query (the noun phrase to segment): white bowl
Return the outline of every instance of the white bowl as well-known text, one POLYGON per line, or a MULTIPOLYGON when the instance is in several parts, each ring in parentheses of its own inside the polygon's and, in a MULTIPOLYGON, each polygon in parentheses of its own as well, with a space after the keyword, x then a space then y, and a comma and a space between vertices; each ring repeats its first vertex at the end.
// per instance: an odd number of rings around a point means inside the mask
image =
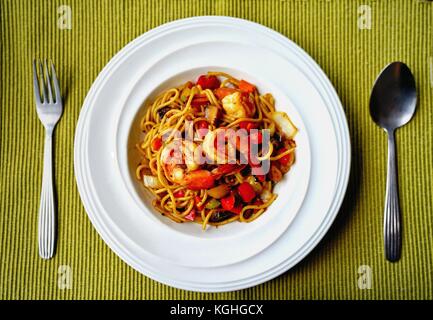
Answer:
MULTIPOLYGON (((119 164, 126 187, 141 208, 143 213, 174 231, 206 241, 209 250, 215 245, 224 249, 226 244, 223 239, 230 241, 242 241, 244 236, 250 238, 255 234, 260 233, 267 235, 267 240, 261 239, 261 244, 256 245, 249 239, 249 247, 262 248, 272 243, 288 226, 296 214, 304 198, 307 188, 310 170, 310 153, 307 132, 300 116, 287 96, 277 87, 256 79, 251 75, 243 71, 211 66, 187 70, 177 73, 161 83, 155 83, 155 88, 145 98, 145 102, 141 101, 142 97, 146 95, 147 72, 138 82, 136 86, 131 90, 121 114, 120 125, 129 124, 126 128, 119 128, 118 151, 119 164), (158 213, 153 207, 151 203, 153 196, 135 177, 135 169, 140 160, 140 155, 134 146, 142 139, 139 123, 145 112, 147 103, 153 99, 155 95, 166 89, 179 85, 189 80, 194 81, 198 76, 208 71, 223 71, 256 84, 260 92, 271 92, 276 99, 276 109, 287 111, 299 129, 299 133, 296 137, 297 146, 296 155, 298 160, 281 182, 276 185, 275 192, 279 195, 277 199, 266 211, 262 216, 250 223, 235 222, 216 228, 210 226, 204 233, 199 224, 189 223, 176 223, 158 213), (128 114, 135 114, 131 122, 128 114), (128 117, 124 122, 121 117, 128 117)), ((167 61, 161 60, 155 66, 166 65, 167 61)), ((209 50, 213 50, 209 43, 209 50)))

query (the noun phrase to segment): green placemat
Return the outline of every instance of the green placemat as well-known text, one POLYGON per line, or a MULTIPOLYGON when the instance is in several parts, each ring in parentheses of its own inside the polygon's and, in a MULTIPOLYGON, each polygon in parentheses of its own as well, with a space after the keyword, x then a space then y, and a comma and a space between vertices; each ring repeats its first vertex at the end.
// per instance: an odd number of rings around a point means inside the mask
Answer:
POLYGON ((1 56, 1 142, 0 279, 0 298, 5 299, 120 299, 203 298, 250 299, 356 299, 433 298, 432 220, 433 76, 433 3, 424 1, 232 1, 219 0, 199 1, 95 1, 66 0, 58 1, 0 0, 1 56), (255 21, 280 32, 300 45, 320 64, 335 86, 346 112, 351 134, 353 153, 352 175, 343 207, 333 226, 319 246, 302 262, 284 275, 262 285, 242 291, 219 294, 194 293, 175 289, 146 278, 122 262, 105 244, 93 228, 81 204, 75 181, 73 165, 73 148, 74 132, 83 100, 96 76, 113 55, 131 40, 150 29, 172 20, 198 15, 228 15, 255 21), (402 260, 394 264, 385 262, 382 241, 382 230, 386 161, 386 134, 373 124, 368 113, 369 94, 376 76, 384 65, 395 60, 405 61, 415 74, 419 95, 418 111, 412 122, 398 132, 400 187, 404 229, 402 260), (55 61, 63 92, 66 96, 63 116, 56 130, 55 149, 56 176, 59 208, 58 247, 55 257, 49 261, 42 261, 38 256, 37 241, 37 218, 41 181, 43 141, 44 131, 36 115, 33 97, 31 62, 34 57, 50 57, 55 61), (67 21, 68 8, 61 5, 70 6, 71 25, 67 21))

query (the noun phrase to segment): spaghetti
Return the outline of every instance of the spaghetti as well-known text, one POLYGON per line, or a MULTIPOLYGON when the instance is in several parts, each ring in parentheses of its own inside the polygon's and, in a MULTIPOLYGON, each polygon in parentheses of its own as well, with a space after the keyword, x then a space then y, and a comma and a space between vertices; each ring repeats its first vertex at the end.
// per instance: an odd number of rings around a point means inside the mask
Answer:
POLYGON ((244 80, 237 79, 228 74, 220 72, 210 72, 199 77, 196 83, 188 82, 180 86, 163 91, 148 106, 140 125, 145 137, 135 145, 142 159, 136 169, 136 176, 154 196, 153 205, 158 212, 176 222, 194 222, 202 224, 204 230, 208 225, 219 226, 236 221, 250 222, 262 215, 277 197, 273 192, 274 187, 290 169, 295 159, 296 144, 294 140, 297 129, 285 112, 275 111, 275 101, 271 94, 261 95, 254 85, 244 80))

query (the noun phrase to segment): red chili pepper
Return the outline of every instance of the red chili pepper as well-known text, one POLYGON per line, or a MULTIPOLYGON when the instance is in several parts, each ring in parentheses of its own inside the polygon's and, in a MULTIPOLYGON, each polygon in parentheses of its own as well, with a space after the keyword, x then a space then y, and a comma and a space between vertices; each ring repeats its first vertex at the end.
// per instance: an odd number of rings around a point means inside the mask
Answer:
POLYGON ((195 199, 196 208, 200 211, 203 210, 204 206, 203 205, 199 205, 199 204, 202 200, 199 196, 195 196, 194 200, 195 199))
POLYGON ((201 86, 203 90, 208 89, 212 89, 210 90, 216 89, 220 86, 220 82, 218 78, 217 77, 212 75, 210 76, 204 75, 202 75, 198 78, 197 83, 197 84, 201 86))
MULTIPOLYGON (((287 165, 292 161, 292 153, 290 153, 284 156, 277 160, 281 163, 281 164, 286 166, 287 165)), ((288 149, 284 147, 277 151, 277 154, 281 154, 287 151, 288 149)))
POLYGON ((197 125, 198 129, 208 129, 209 125, 207 121, 203 120, 201 120, 197 122, 197 125))
POLYGON ((197 107, 204 106, 208 104, 209 104, 209 102, 206 97, 206 99, 196 98, 198 99, 194 98, 191 102, 191 106, 193 107, 197 107))
POLYGON ((192 221, 194 221, 196 214, 195 209, 192 209, 189 214, 184 217, 186 219, 192 221))
POLYGON ((246 129, 248 131, 252 129, 254 129, 258 127, 258 123, 249 121, 243 121, 239 123, 239 127, 242 129, 246 129))
POLYGON ((178 190, 180 191, 177 191, 173 193, 174 197, 179 198, 181 198, 185 196, 185 192, 182 190, 178 190))
POLYGON ((242 182, 238 187, 238 193, 244 202, 249 203, 256 197, 256 194, 252 186, 247 182, 242 182))
POLYGON ((236 200, 233 192, 231 192, 230 195, 221 199, 221 204, 223 208, 224 209, 230 211, 234 208, 235 204, 235 200, 236 200))
POLYGON ((154 151, 158 151, 161 148, 162 144, 162 139, 157 137, 158 138, 154 138, 152 142, 152 148, 154 151))
POLYGON ((244 80, 241 80, 238 86, 241 91, 249 93, 253 93, 255 91, 256 87, 248 82, 244 80))
POLYGON ((261 131, 255 131, 251 133, 249 137, 251 143, 256 144, 261 144, 263 139, 261 131))
POLYGON ((210 102, 209 101, 206 95, 206 94, 199 94, 195 95, 191 102, 191 106, 196 107, 203 106, 201 105, 206 105, 210 102))

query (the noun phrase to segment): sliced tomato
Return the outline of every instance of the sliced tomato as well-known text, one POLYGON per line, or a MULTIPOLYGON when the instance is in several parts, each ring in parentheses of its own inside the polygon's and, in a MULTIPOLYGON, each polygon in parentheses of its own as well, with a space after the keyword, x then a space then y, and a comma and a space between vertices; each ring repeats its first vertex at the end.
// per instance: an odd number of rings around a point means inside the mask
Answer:
POLYGON ((158 137, 157 137, 153 139, 152 144, 152 148, 154 151, 158 151, 161 148, 162 144, 162 139, 158 137))
POLYGON ((198 79, 197 81, 197 85, 200 85, 203 90, 207 89, 211 89, 212 90, 217 88, 220 86, 220 82, 218 78, 215 76, 211 75, 211 76, 206 75, 201 75, 198 79))
POLYGON ((235 206, 235 200, 236 200, 234 195, 232 191, 229 196, 225 197, 220 200, 223 208, 224 209, 228 211, 231 211, 235 206))
POLYGON ((242 199, 245 203, 250 203, 256 196, 256 194, 252 186, 247 182, 242 182, 238 187, 237 189, 238 193, 242 199))
POLYGON ((242 210, 242 204, 237 201, 236 200, 235 192, 233 191, 232 191, 229 196, 225 197, 220 200, 222 208, 227 211, 237 214, 240 214, 242 210))

